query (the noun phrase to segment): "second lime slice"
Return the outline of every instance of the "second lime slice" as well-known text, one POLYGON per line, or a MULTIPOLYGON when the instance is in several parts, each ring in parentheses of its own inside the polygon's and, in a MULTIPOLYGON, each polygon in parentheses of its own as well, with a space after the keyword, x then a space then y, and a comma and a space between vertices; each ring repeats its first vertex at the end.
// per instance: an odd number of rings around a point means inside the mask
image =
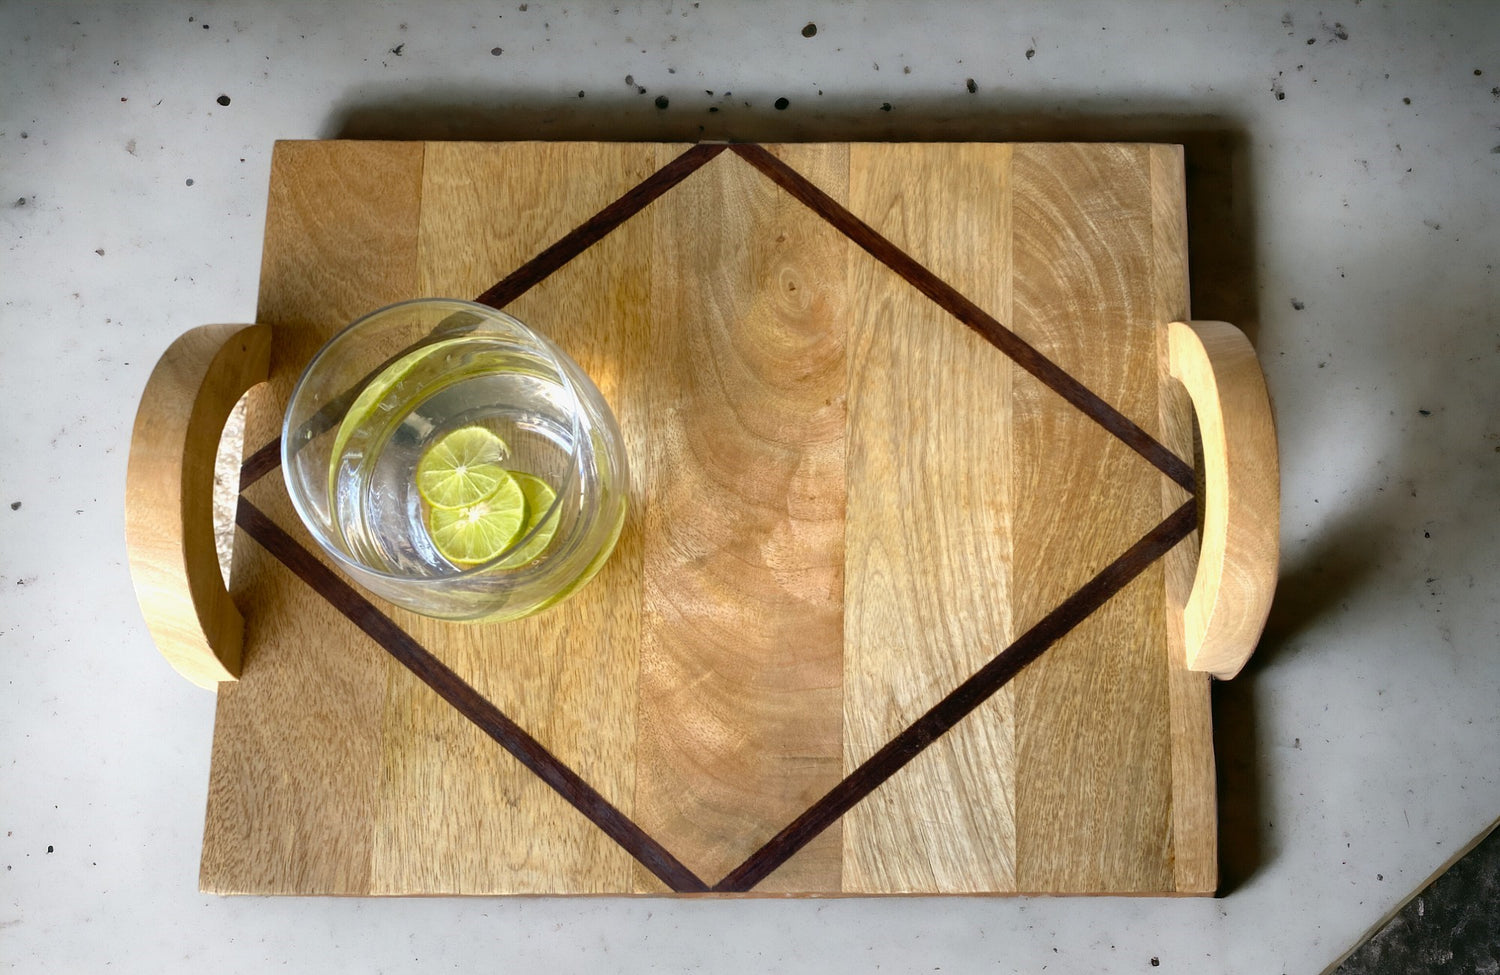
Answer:
POLYGON ((511 475, 519 485, 527 501, 528 517, 521 534, 530 534, 530 538, 513 553, 498 564, 503 568, 514 568, 530 563, 545 551, 555 535, 559 521, 560 509, 552 508, 556 495, 554 489, 542 479, 524 472, 510 471, 511 475))

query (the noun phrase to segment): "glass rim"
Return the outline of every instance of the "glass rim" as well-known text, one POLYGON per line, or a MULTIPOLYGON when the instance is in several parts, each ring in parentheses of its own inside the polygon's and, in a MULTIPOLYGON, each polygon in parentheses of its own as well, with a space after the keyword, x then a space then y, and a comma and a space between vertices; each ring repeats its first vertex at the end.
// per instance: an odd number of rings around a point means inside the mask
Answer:
MULTIPOLYGON (((370 311, 337 330, 311 356, 294 383, 282 421, 280 450, 284 482, 295 511, 321 548, 338 562, 367 575, 400 583, 443 583, 474 578, 486 573, 530 541, 560 509, 565 495, 579 476, 580 417, 584 412, 584 400, 567 364, 566 354, 547 337, 505 311, 465 299, 438 297, 425 297, 399 301, 370 311), (450 305, 510 324, 537 342, 547 361, 562 382, 570 400, 569 417, 572 435, 567 473, 544 517, 490 560, 440 575, 416 576, 371 566, 351 554, 323 528, 323 519, 306 509, 302 492, 292 484, 293 458, 296 452, 288 446, 294 441, 291 428, 292 409, 314 369, 330 350, 353 331, 376 317, 412 305, 450 305)), ((348 392, 356 396, 389 363, 384 363, 348 392)), ((513 578, 523 582, 538 566, 518 567, 513 578)), ((396 357, 411 349, 409 344, 396 357)))

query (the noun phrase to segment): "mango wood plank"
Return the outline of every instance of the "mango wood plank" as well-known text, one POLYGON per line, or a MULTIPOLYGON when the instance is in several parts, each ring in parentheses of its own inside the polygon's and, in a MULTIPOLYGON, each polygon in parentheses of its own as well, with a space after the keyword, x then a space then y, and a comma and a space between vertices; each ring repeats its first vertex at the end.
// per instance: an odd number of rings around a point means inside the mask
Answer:
MULTIPOLYGON (((1212 893, 1217 887, 1217 825, 1216 784, 1211 721, 1210 677, 1187 669, 1182 615, 1193 583, 1199 539, 1196 531, 1162 559, 1166 601, 1169 696, 1169 727, 1172 762, 1172 857, 1174 890, 1183 893, 1212 893)), ((1180 385, 1170 380, 1165 323, 1190 320, 1184 162, 1181 146, 1151 146, 1150 153, 1154 318, 1158 325, 1159 411, 1163 444, 1188 461, 1194 457, 1193 408, 1180 385)), ((1169 480, 1162 479, 1162 511, 1169 514, 1189 498, 1187 492, 1169 480)))
MULTIPOLYGON (((365 642, 335 610, 240 532, 230 590, 239 607, 249 608, 241 681, 220 688, 199 883, 204 890, 227 893, 368 893, 386 665, 384 653, 365 642), (308 653, 309 645, 334 652, 308 653)), ((274 326, 270 381, 250 394, 244 442, 252 450, 279 433, 281 414, 302 363, 338 328, 378 305, 414 296, 417 285, 416 234, 423 148, 409 143, 280 143, 275 146, 257 320, 274 326)), ((278 477, 262 481, 261 501, 269 506, 286 495, 278 477)), ((283 525, 299 525, 287 502, 277 513, 283 525)))
MULTIPOLYGON (((1155 564, 1016 679, 1016 884, 1023 892, 1170 891, 1171 781, 1162 568, 1155 564)), ((1012 156, 1013 228, 1012 328, 1150 433, 1159 429, 1149 161, 1146 146, 1016 145, 1012 156)), ((1037 619, 1162 519, 1161 476, 1075 410, 1059 409, 1053 392, 1018 378, 1013 391, 1013 564, 1028 567, 1012 593, 1013 622, 1019 629, 1037 619)))
MULTIPOLYGON (((848 484, 845 631, 845 767, 856 767, 1010 642, 1010 452, 1007 439, 1013 362, 866 253, 851 248, 849 280, 854 303, 850 324, 848 484)), ((846 892, 1002 891, 1014 889, 1013 740, 1011 691, 1006 687, 843 818, 846 892)), ((850 147, 850 210, 1003 323, 1009 319, 1009 146, 877 144, 850 147)))
MULTIPOLYGON (((440 890, 459 893, 626 892, 632 889, 632 858, 619 845, 395 661, 391 662, 385 712, 380 810, 372 886, 380 894, 440 890)), ((642 488, 636 484, 625 531, 609 564, 583 592, 547 613, 506 624, 455 625, 398 612, 397 622, 628 816, 633 805, 642 488)), ((428 143, 423 179, 419 277, 423 294, 475 297, 626 191, 656 169, 656 146, 594 144, 568 147, 538 143, 498 145, 428 143)), ((622 423, 632 457, 644 450, 645 405, 641 393, 651 241, 649 223, 629 221, 506 308, 564 348, 598 383, 622 423)))
MULTIPOLYGON (((652 440, 644 465, 647 480, 636 811, 639 822, 710 883, 724 874, 839 780, 843 766, 841 722, 844 491, 846 239, 741 161, 727 152, 706 165, 650 211, 655 229, 648 378, 652 440)), ((758 891, 837 892, 840 886, 840 837, 835 825, 761 884, 758 891)), ((787 160, 844 197, 848 157, 843 146, 783 147, 787 160)))

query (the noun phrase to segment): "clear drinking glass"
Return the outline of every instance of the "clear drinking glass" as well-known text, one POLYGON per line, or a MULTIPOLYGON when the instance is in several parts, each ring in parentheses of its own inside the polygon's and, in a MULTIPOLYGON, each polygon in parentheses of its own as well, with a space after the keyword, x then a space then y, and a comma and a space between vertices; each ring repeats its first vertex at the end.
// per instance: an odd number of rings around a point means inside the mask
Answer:
POLYGON ((626 455, 616 421, 595 385, 562 350, 509 315, 468 301, 421 298, 380 309, 347 326, 317 352, 297 382, 285 417, 282 442, 283 473, 294 507, 318 543, 361 585, 390 601, 427 616, 466 621, 515 619, 563 600, 593 577, 613 550, 625 519, 628 476, 626 455), (418 465, 426 478, 469 474, 469 467, 430 460, 452 456, 451 445, 477 439, 486 444, 496 436, 506 489, 473 504, 436 508, 434 498, 451 505, 456 497, 438 492, 430 479, 417 484, 418 465), (457 559, 442 522, 477 520, 484 514, 507 526, 497 535, 505 546, 478 563, 457 559), (518 495, 512 485, 527 485, 525 514, 508 544, 511 504, 518 495))

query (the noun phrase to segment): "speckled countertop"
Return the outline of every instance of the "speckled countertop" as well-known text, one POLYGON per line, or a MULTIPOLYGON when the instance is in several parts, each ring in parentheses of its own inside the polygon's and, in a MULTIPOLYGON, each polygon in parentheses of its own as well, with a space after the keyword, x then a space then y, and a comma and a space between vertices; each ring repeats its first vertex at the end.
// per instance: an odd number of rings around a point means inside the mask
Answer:
POLYGON ((905 4, 660 2, 383 5, 303 3, 30 4, 0 1, 0 381, 6 417, 0 437, 0 966, 19 971, 196 971, 465 969, 503 959, 512 970, 1319 972, 1500 813, 1500 318, 1500 5, 1484 2, 905 4), (175 335, 201 322, 253 320, 269 156, 274 139, 344 136, 412 138, 1117 139, 1185 142, 1189 164, 1196 314, 1240 322, 1256 340, 1277 405, 1284 466, 1283 582, 1268 635, 1249 671, 1216 691, 1227 897, 1211 900, 1033 899, 774 901, 217 899, 195 891, 214 700, 176 676, 153 650, 135 605, 121 540, 125 450, 136 400, 155 358, 175 335))

